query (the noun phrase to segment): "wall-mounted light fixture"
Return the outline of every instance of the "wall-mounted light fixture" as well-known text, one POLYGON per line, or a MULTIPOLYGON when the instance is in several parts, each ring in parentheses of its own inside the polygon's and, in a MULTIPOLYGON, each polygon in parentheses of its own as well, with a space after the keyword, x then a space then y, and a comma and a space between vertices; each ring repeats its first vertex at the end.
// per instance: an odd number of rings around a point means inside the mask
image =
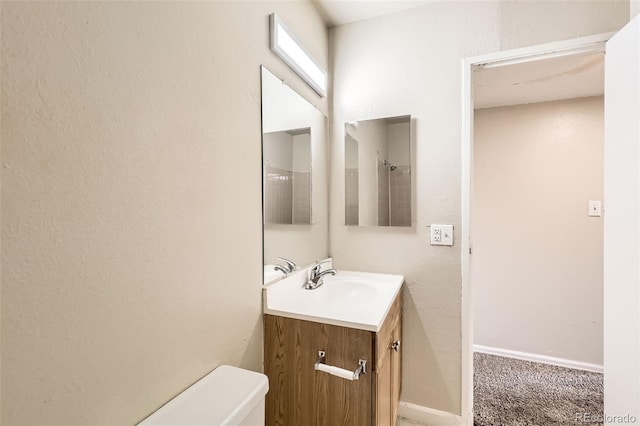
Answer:
POLYGON ((327 91, 327 74, 313 59, 285 26, 280 18, 275 14, 270 14, 270 45, 271 49, 322 97, 326 97, 327 91))

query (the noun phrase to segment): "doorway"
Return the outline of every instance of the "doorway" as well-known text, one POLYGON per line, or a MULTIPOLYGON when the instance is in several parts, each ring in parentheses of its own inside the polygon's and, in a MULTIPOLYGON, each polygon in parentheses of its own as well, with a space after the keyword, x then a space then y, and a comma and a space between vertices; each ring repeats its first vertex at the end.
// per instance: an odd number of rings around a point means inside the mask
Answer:
POLYGON ((582 424, 576 415, 597 419, 603 416, 603 221, 602 213, 604 162, 604 53, 596 52, 546 59, 528 63, 476 69, 474 75, 474 134, 473 149, 472 218, 474 231, 471 280, 474 284, 474 416, 476 425, 517 424, 582 424))
POLYGON ((636 423, 640 418, 640 344, 640 222, 640 130, 638 123, 640 111, 640 15, 636 17, 617 33, 598 35, 471 58, 463 59, 462 164, 462 234, 461 248, 462 262, 462 415, 464 424, 473 425, 473 317, 472 313, 473 285, 470 279, 472 241, 471 214, 471 191, 473 123, 472 80, 474 67, 490 63, 497 66, 589 52, 603 52, 606 44, 605 73, 605 127, 604 196, 608 202, 604 214, 604 387, 605 423, 636 423))
MULTIPOLYGON (((595 55, 603 55, 605 44, 611 34, 596 36, 494 54, 465 60, 464 64, 463 159, 463 234, 462 243, 463 273, 463 369, 462 373, 463 387, 463 419, 465 424, 473 425, 473 363, 474 343, 473 332, 474 328, 473 301, 477 283, 472 281, 474 276, 472 257, 474 229, 473 213, 474 139, 474 125, 475 119, 474 90, 475 71, 493 69, 508 74, 509 67, 528 67, 533 64, 542 65, 544 61, 571 61, 575 59, 586 61, 582 65, 588 67, 587 63, 595 62, 595 55)), ((535 97, 514 102, 519 103, 541 102, 535 99, 536 90, 528 94, 535 97)), ((505 98, 494 102, 506 104, 505 100, 514 96, 505 89, 505 98)), ((512 84, 508 87, 512 89, 519 84, 512 84)), ((526 81, 537 81, 536 77, 526 81)), ((497 79, 506 81, 503 76, 497 79)), ((585 217, 587 213, 586 205, 584 211, 585 217)), ((556 101, 564 97, 555 97, 556 101)), ((492 119, 501 120, 500 116, 492 119)), ((525 353, 524 349, 516 352, 525 353)), ((567 72, 566 78, 572 73, 567 72)), ((599 195, 593 197, 602 199, 599 195)))

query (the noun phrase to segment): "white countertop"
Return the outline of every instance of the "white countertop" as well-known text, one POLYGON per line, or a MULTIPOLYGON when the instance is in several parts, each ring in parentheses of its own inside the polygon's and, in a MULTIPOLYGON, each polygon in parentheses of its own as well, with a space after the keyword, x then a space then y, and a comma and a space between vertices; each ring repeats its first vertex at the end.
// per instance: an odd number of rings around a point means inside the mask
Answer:
POLYGON ((403 275, 395 275, 339 270, 335 276, 325 275, 323 285, 313 290, 307 290, 302 287, 310 273, 308 268, 263 288, 264 313, 274 315, 335 325, 377 332, 381 327, 384 320, 404 281, 403 275))

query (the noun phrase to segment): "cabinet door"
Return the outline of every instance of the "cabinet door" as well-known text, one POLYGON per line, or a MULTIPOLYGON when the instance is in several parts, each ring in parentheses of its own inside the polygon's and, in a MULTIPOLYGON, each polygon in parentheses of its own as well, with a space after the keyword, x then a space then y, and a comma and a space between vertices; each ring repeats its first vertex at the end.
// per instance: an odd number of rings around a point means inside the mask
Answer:
POLYGON ((373 336, 371 332, 269 315, 264 316, 265 333, 265 373, 269 378, 269 389, 266 399, 266 425, 273 426, 370 426, 372 410, 371 405, 372 375, 371 371, 373 336), (319 350, 326 351, 326 364, 350 370, 355 370, 359 359, 367 359, 367 375, 362 375, 358 381, 345 380, 314 369, 319 350))
POLYGON ((379 360, 376 378, 376 415, 375 424, 379 426, 387 426, 396 424, 397 414, 401 388, 401 354, 400 350, 401 346, 401 321, 398 320, 388 344, 388 350, 379 354, 384 357, 379 360))
POLYGON ((366 374, 360 376, 359 380, 351 381, 319 371, 315 371, 314 386, 314 395, 317 413, 312 422, 297 423, 301 425, 333 426, 371 426, 371 401, 372 374, 371 370, 373 337, 372 332, 322 324, 323 334, 328 339, 316 343, 317 350, 326 350, 326 364, 353 371, 358 367, 358 360, 363 359, 367 360, 366 374))
POLYGON ((394 331, 391 355, 392 360, 391 364, 392 376, 392 395, 391 400, 392 406, 391 410, 393 419, 397 418, 398 405, 399 403, 401 388, 401 381, 402 369, 401 371, 402 355, 401 351, 402 347, 401 343, 402 327, 402 322, 400 318, 394 331))
POLYGON ((392 394, 393 394, 393 371, 392 360, 393 358, 390 347, 387 351, 378 354, 384 357, 378 361, 378 370, 376 376, 376 387, 375 392, 376 408, 376 413, 375 426, 385 426, 394 425, 392 394))

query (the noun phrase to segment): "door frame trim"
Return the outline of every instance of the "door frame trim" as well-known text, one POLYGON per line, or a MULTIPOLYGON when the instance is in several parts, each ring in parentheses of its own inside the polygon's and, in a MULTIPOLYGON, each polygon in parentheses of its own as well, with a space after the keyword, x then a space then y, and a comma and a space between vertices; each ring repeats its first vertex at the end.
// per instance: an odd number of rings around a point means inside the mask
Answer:
POLYGON ((605 52, 605 44, 616 32, 611 32, 522 48, 496 52, 462 59, 462 130, 461 207, 461 253, 462 267, 461 348, 462 352, 461 389, 461 407, 463 424, 473 426, 473 315, 471 271, 472 226, 473 148, 474 103, 473 98, 473 71, 478 68, 491 68, 573 55, 600 52, 605 52))

